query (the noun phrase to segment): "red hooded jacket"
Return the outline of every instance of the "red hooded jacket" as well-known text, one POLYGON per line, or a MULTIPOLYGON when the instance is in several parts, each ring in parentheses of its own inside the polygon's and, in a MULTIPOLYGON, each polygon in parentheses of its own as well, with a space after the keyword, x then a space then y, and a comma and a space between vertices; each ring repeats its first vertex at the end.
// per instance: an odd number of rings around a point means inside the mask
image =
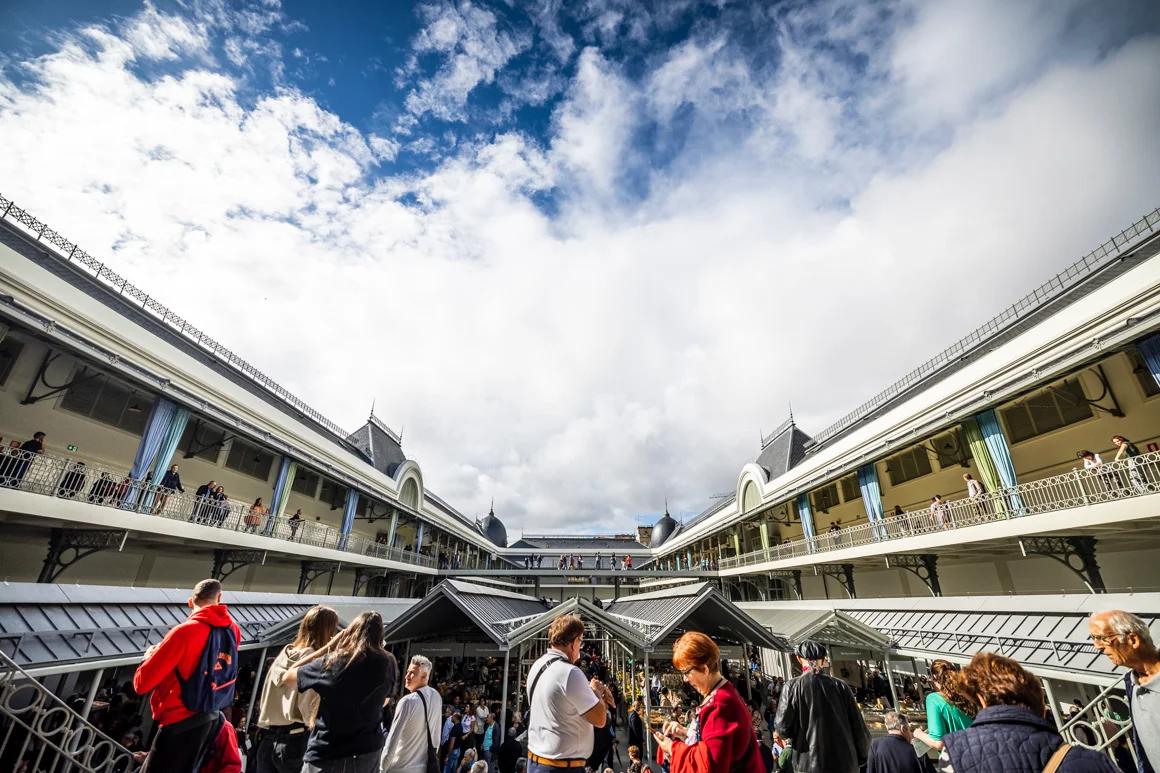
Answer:
POLYGON ((218 604, 195 609, 187 620, 171 629, 152 653, 146 657, 134 674, 133 685, 137 694, 142 695, 154 691, 149 700, 153 718, 161 726, 171 725, 192 716, 194 712, 187 709, 182 701, 180 684, 176 676, 179 672, 183 679, 188 679, 195 670, 210 633, 210 626, 231 626, 237 641, 241 642, 240 630, 230 616, 226 605, 218 604))

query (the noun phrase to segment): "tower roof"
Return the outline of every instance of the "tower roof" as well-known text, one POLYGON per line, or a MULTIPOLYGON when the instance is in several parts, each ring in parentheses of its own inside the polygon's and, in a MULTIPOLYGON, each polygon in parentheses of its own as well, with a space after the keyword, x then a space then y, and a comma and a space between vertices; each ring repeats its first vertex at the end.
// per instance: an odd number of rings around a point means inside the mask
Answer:
POLYGON ((758 465, 764 468, 772 479, 783 474, 801 462, 813 441, 810 436, 798 428, 791 417, 769 436, 763 439, 762 449, 756 461, 758 465))
POLYGON ((506 528, 502 522, 494 513, 494 502, 488 514, 479 524, 479 528, 485 537, 494 544, 500 547, 507 547, 507 539, 506 528))
POLYGON ((406 458, 401 448, 401 438, 372 413, 366 423, 347 437, 347 440, 359 450, 371 465, 388 476, 393 476, 395 470, 406 458))

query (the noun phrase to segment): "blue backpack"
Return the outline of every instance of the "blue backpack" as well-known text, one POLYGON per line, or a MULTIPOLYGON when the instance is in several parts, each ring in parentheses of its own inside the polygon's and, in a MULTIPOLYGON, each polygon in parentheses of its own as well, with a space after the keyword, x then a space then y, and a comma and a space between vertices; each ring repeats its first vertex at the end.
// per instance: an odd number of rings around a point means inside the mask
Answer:
POLYGON ((238 644, 231 626, 218 627, 209 625, 210 631, 198 662, 188 681, 177 675, 181 690, 182 701, 186 708, 197 713, 215 713, 233 705, 238 669, 237 661, 238 644))

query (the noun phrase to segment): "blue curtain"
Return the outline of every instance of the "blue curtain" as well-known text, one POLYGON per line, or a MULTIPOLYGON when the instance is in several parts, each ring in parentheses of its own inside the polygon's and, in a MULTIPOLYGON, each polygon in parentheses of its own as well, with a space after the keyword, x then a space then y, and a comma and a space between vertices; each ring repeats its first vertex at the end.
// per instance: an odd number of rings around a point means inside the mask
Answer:
POLYGON ((296 465, 288 456, 282 456, 271 499, 271 512, 275 517, 282 516, 296 472, 296 465))
POLYGON ((139 492, 139 484, 153 465, 166 439, 170 424, 178 409, 176 404, 164 398, 159 398, 153 406, 129 473, 132 483, 122 499, 121 506, 130 509, 135 507, 139 492))
POLYGON ((888 537, 885 526, 882 522, 883 516, 880 488, 875 464, 871 463, 859 468, 857 472, 861 495, 868 518, 872 525, 872 530, 876 539, 884 539, 888 537))
MULTIPOLYGON (((183 407, 177 407, 166 430, 152 468, 152 479, 155 484, 159 484, 164 476, 187 426, 190 415, 189 411, 183 407)), ((149 490, 142 501, 142 508, 150 507, 154 499, 154 490, 149 490)))
POLYGON ((807 493, 799 494, 797 505, 800 519, 802 524, 803 532, 808 541, 809 550, 812 552, 814 548, 815 529, 813 515, 807 493))
POLYGON ((1136 347, 1144 361, 1157 385, 1160 386, 1160 334, 1156 334, 1140 341, 1136 343, 1136 347))
POLYGON ((1005 494, 1013 514, 1018 515, 1024 514, 1024 507, 1020 497, 1013 489, 1017 484, 1016 472, 1006 439, 994 409, 978 414, 975 418, 989 453, 1005 489, 1009 489, 1005 494))

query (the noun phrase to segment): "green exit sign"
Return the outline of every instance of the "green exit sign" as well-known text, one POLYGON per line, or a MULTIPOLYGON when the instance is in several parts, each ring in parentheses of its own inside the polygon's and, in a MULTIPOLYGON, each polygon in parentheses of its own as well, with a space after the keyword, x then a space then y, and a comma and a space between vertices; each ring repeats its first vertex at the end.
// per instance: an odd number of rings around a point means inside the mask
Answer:
POLYGON ((78 446, 75 444, 69 444, 67 447, 67 451, 71 452, 75 452, 78 450, 78 446))

